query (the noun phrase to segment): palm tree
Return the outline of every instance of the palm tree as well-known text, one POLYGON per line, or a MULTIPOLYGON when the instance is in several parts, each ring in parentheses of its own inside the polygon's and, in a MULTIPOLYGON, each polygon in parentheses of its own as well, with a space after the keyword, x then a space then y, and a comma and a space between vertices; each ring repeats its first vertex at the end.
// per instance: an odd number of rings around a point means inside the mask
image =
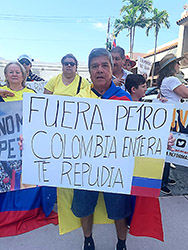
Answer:
POLYGON ((127 29, 128 29, 128 35, 130 39, 130 56, 132 59, 133 52, 135 33, 136 27, 140 27, 142 28, 146 27, 148 20, 149 19, 145 18, 146 13, 151 11, 152 5, 152 0, 124 0, 122 1, 127 3, 127 5, 123 6, 120 11, 120 14, 125 13, 122 17, 122 21, 121 19, 116 19, 114 24, 115 32, 116 37, 122 30, 127 29))
POLYGON ((154 59, 152 71, 152 79, 151 83, 153 83, 154 73, 155 68, 156 54, 157 45, 159 30, 160 30, 162 26, 168 28, 170 27, 170 24, 168 20, 169 15, 166 10, 160 11, 156 8, 154 8, 153 13, 153 17, 150 18, 148 22, 146 31, 147 37, 149 34, 149 32, 153 27, 155 31, 155 40, 154 55, 154 59))
MULTIPOLYGON (((129 2, 129 6, 133 8, 135 7, 139 7, 139 9, 141 12, 141 13, 145 15, 147 12, 151 12, 152 8, 153 0, 122 0, 122 2, 127 2, 127 5, 129 2)), ((123 6, 120 11, 120 13, 124 12, 126 10, 127 6, 123 6)))

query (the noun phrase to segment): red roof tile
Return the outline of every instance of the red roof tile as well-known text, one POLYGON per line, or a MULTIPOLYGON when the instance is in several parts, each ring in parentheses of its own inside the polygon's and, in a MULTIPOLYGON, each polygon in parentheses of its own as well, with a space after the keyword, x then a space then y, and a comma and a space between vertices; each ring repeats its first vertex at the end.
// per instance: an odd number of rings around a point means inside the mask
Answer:
MULTIPOLYGON (((176 22, 179 26, 181 22, 185 19, 188 19, 188 12, 186 12, 186 14, 180 19, 176 22)), ((188 20, 187 20, 187 21, 188 21, 188 20)))
MULTIPOLYGON (((172 49, 178 46, 178 42, 177 41, 167 46, 165 46, 159 49, 157 49, 156 54, 158 54, 165 51, 172 49)), ((143 56, 145 58, 146 58, 150 56, 154 55, 154 49, 153 51, 148 53, 143 56)))

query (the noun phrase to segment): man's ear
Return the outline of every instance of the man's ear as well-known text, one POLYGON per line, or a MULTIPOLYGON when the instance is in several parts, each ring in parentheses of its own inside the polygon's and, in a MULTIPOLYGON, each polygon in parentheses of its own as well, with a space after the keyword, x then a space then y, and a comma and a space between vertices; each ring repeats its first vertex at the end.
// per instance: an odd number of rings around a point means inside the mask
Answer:
POLYGON ((131 89, 131 93, 135 93, 135 89, 137 89, 133 86, 131 89))

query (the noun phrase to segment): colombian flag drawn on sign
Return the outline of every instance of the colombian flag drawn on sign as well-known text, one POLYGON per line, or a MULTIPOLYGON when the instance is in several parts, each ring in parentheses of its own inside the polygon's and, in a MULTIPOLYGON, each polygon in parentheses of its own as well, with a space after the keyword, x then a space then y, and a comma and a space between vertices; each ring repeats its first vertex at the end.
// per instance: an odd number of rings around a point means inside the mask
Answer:
POLYGON ((160 194, 161 182, 163 171, 164 163, 164 159, 141 157, 135 157, 135 161, 134 168, 132 183, 131 194, 134 195, 146 196, 155 197, 159 197, 160 194))

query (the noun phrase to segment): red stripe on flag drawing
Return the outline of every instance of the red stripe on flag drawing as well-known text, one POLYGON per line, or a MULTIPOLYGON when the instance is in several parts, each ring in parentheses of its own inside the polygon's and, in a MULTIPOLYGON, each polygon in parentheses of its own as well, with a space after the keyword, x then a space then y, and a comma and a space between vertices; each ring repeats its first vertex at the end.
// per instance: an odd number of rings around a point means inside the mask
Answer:
POLYGON ((154 188, 140 187, 136 186, 132 186, 131 191, 131 195, 142 196, 155 197, 159 197, 160 193, 160 189, 154 188))

